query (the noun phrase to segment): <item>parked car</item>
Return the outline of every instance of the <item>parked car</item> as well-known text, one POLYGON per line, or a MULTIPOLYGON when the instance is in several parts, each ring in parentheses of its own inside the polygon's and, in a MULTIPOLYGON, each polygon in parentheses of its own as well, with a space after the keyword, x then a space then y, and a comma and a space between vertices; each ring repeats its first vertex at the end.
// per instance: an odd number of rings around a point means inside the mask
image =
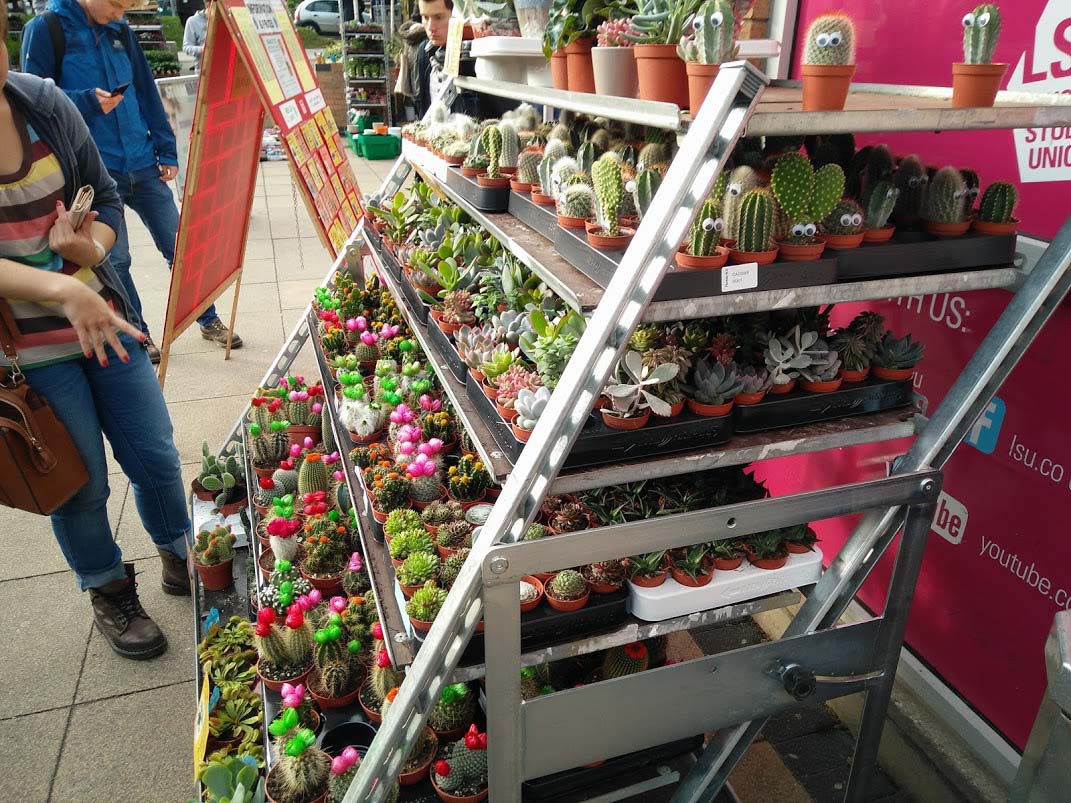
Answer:
POLYGON ((310 28, 319 33, 331 33, 338 34, 340 30, 340 23, 339 4, 333 0, 304 0, 297 7, 294 13, 294 20, 296 25, 310 28))

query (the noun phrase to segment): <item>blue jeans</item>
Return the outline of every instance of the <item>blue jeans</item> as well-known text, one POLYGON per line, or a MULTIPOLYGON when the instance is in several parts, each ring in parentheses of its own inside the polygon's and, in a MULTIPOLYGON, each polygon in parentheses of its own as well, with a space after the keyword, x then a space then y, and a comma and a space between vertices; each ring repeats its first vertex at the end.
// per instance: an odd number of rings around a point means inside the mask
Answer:
MULTIPOLYGON (((109 171, 112 178, 116 181, 119 193, 124 203, 135 211, 149 230, 155 245, 167 262, 170 269, 174 262, 179 213, 171 190, 167 183, 160 180, 159 167, 153 166, 127 174, 109 171)), ((130 273, 131 260, 127 229, 124 217, 110 253, 110 260, 124 286, 132 307, 141 319, 142 330, 148 335, 148 328, 143 315, 141 301, 130 273)), ((206 326, 220 319, 213 304, 197 320, 200 325, 206 326)))
POLYGON ((75 496, 51 516, 52 527, 65 558, 77 576, 82 590, 99 587, 126 576, 121 554, 108 519, 107 502, 110 493, 103 435, 110 442, 113 454, 130 481, 141 521, 156 546, 184 557, 191 528, 187 510, 187 497, 169 415, 153 368, 144 349, 125 334, 119 336, 131 359, 126 365, 108 347, 109 367, 102 367, 95 359, 78 358, 24 371, 31 386, 50 403, 52 409, 70 433, 88 469, 89 481, 75 496))

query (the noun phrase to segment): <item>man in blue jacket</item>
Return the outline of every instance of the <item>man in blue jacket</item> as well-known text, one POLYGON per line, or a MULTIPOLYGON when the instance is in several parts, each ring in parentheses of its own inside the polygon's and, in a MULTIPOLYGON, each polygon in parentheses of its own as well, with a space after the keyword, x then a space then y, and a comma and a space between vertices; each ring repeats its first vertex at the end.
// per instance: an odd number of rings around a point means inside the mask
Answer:
MULTIPOLYGON (((54 80, 78 107, 125 204, 139 215, 169 266, 173 263, 179 216, 173 195, 166 183, 178 175, 176 138, 167 118, 147 60, 123 16, 133 0, 49 0, 48 12, 28 22, 23 35, 22 62, 24 71, 54 80)), ((131 261, 126 223, 122 223, 110 258, 142 323, 143 330, 148 334, 140 300, 130 273, 131 261)), ((198 319, 203 337, 226 347, 228 332, 212 305, 198 319)), ((146 347, 153 362, 159 362, 159 351, 149 340, 146 347)), ((234 333, 231 348, 242 346, 241 339, 234 333)))

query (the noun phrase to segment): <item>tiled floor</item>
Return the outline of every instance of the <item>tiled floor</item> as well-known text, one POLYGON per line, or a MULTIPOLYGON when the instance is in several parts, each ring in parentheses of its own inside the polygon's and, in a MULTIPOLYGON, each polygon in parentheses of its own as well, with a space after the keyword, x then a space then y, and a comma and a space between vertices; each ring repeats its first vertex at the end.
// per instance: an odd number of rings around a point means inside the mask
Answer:
MULTIPOLYGON (((165 596, 160 590, 156 552, 142 528, 124 477, 113 460, 109 506, 113 526, 126 558, 135 560, 144 604, 170 637, 170 651, 153 662, 129 662, 114 655, 93 628, 88 598, 79 592, 44 518, 7 510, 0 514, 0 605, 7 613, 7 643, 0 667, 0 729, 5 735, 0 766, 8 790, 0 799, 32 803, 49 800, 59 803, 175 803, 189 799, 193 791, 191 744, 194 705, 192 616, 189 600, 165 596)), ((226 435, 331 263, 298 197, 286 163, 263 163, 255 196, 236 324, 246 344, 225 363, 222 350, 190 329, 174 343, 165 390, 186 474, 196 472, 202 439, 216 446, 226 435)), ((162 332, 169 282, 166 265, 136 215, 127 211, 134 275, 152 332, 162 332)), ((392 163, 352 159, 360 187, 368 193, 377 187, 392 163)), ((229 319, 232 295, 229 291, 217 304, 224 320, 229 319)))

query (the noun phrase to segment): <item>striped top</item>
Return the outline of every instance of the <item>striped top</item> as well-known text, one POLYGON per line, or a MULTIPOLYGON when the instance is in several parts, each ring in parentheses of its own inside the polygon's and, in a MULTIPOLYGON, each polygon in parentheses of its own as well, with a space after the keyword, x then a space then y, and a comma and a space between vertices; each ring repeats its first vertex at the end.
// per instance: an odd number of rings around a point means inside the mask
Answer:
MULTIPOLYGON (((100 280, 92 268, 82 268, 64 260, 49 247, 49 232, 57 217, 56 203, 65 198, 65 178, 58 160, 49 145, 41 139, 13 104, 12 112, 23 141, 24 160, 16 173, 0 176, 0 256, 44 270, 72 275, 100 294, 115 310, 114 295, 100 280)), ((57 304, 8 299, 20 337, 17 347, 21 367, 36 367, 83 356, 77 334, 57 304)), ((0 365, 7 362, 0 352, 0 365)))

